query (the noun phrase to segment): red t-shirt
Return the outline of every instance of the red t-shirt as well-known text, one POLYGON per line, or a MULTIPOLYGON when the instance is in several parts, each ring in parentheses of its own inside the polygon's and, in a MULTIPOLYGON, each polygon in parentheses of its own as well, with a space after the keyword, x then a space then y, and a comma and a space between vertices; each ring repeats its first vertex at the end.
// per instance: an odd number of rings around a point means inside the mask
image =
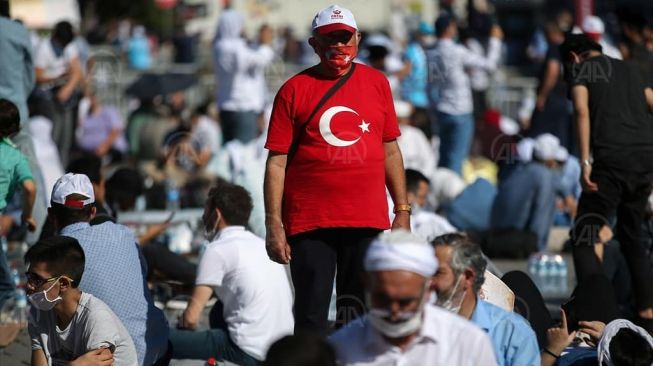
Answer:
POLYGON ((285 180, 282 214, 286 234, 292 235, 320 228, 355 227, 386 229, 390 227, 385 189, 385 165, 384 142, 395 140, 400 134, 388 81, 383 74, 363 64, 358 64, 350 78, 320 109, 305 128, 306 120, 328 89, 336 83, 338 79, 325 79, 310 68, 289 79, 281 88, 275 98, 265 147, 274 152, 288 153, 294 138, 298 138, 302 129, 307 128, 301 135, 301 140, 294 156, 290 158, 285 180))

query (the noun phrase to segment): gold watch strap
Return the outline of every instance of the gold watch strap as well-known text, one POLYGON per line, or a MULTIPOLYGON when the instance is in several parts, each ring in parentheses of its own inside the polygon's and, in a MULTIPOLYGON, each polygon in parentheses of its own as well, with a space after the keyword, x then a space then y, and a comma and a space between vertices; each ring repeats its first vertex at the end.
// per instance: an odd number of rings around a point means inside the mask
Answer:
POLYGON ((398 204, 400 205, 395 205, 394 208, 393 212, 396 213, 400 211, 406 211, 410 213, 412 210, 410 205, 406 204, 398 204))

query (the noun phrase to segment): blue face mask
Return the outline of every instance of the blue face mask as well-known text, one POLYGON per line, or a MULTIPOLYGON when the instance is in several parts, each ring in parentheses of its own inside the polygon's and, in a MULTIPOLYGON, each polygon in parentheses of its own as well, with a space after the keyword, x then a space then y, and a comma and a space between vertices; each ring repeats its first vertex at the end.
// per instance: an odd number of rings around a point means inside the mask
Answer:
POLYGON ((60 294, 53 300, 48 299, 47 294, 53 287, 59 283, 59 277, 54 282, 48 289, 29 295, 28 300, 29 298, 30 303, 34 306, 39 310, 44 311, 49 311, 53 309, 57 304, 63 300, 60 294))

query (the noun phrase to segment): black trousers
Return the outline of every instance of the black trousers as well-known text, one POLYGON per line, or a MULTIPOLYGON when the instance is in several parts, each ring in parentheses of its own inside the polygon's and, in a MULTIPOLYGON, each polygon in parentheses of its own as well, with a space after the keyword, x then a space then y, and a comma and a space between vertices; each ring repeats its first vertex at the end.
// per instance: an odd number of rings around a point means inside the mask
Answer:
POLYGON ((582 192, 579 202, 578 211, 574 227, 571 232, 572 250, 578 283, 592 275, 603 273, 602 265, 595 254, 593 244, 599 241, 598 232, 603 225, 610 225, 611 220, 616 217, 615 237, 618 242, 631 274, 637 310, 642 310, 653 306, 653 272, 644 247, 640 242, 640 238, 647 200, 650 194, 653 177, 652 173, 644 174, 622 171, 598 166, 593 168, 591 179, 598 185, 599 191, 591 193, 582 192))
POLYGON ((381 230, 364 228, 330 228, 316 230, 295 235, 288 238, 291 249, 290 267, 295 293, 294 313, 295 319, 295 333, 312 332, 325 335, 328 331, 328 315, 333 286, 334 277, 337 273, 336 282, 337 306, 336 327, 340 327, 353 320, 365 312, 365 304, 363 280, 363 259, 368 246, 381 230))

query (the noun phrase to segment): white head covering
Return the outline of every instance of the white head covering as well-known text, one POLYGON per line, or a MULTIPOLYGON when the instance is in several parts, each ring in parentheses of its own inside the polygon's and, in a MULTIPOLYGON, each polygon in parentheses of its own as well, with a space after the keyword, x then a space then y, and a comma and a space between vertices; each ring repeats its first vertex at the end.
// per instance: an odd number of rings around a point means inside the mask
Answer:
POLYGON ((603 365, 604 361, 607 366, 614 366, 609 351, 610 342, 615 335, 622 329, 626 328, 632 330, 647 340, 650 346, 653 347, 653 338, 642 328, 625 319, 616 319, 605 326, 603 334, 599 342, 597 351, 599 364, 603 365))
POLYGON ((364 269, 369 272, 384 271, 407 271, 416 273, 423 277, 428 278, 436 273, 438 265, 433 248, 423 239, 403 229, 399 229, 384 233, 374 240, 368 249, 364 261, 364 269))
POLYGON ((409 118, 411 115, 413 107, 410 103, 402 100, 395 100, 394 102, 394 106, 396 114, 398 118, 409 118))
POLYGON ((228 9, 223 11, 218 20, 218 24, 216 32, 215 39, 227 39, 240 38, 245 23, 245 19, 243 15, 239 12, 232 9, 228 9))
POLYGON ((560 148, 560 141, 556 136, 546 133, 539 136, 535 140, 533 150, 533 157, 543 161, 550 160, 555 160, 559 152, 560 148))
POLYGON ((595 34, 603 34, 605 30, 604 23, 599 17, 595 16, 586 16, 582 23, 582 30, 584 33, 595 34))

